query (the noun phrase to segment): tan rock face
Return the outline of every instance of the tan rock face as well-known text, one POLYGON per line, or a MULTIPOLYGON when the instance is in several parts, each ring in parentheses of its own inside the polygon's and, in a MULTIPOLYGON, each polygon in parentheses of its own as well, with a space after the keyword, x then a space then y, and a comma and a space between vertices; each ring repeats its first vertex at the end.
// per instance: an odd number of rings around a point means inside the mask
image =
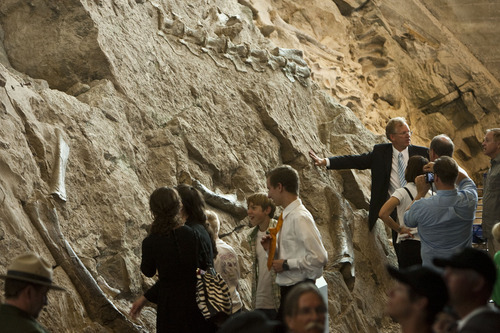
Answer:
MULTIPOLYGON (((67 0, 54 2, 5 0, 0 3, 0 251, 0 271, 4 272, 12 257, 25 251, 37 251, 55 265, 55 281, 68 289, 69 293, 49 293, 49 304, 39 320, 53 332, 114 332, 155 331, 155 309, 148 306, 135 324, 127 317, 131 302, 153 282, 140 274, 140 246, 151 222, 147 197, 157 186, 190 183, 203 189, 210 204, 221 216, 223 234, 248 221, 244 217, 245 196, 265 189, 265 172, 284 162, 300 170, 302 199, 316 220, 330 257, 324 274, 329 286, 330 332, 396 332, 399 327, 383 315, 385 292, 390 285, 384 266, 396 262, 381 221, 371 233, 366 222, 370 183, 369 172, 349 170, 330 172, 313 167, 306 152, 311 148, 321 155, 364 153, 383 140, 386 120, 395 116, 406 116, 415 132, 414 143, 426 145, 435 134, 446 133, 455 140, 458 161, 478 180, 488 161, 481 153, 480 144, 485 128, 498 127, 499 86, 494 61, 476 57, 468 42, 468 30, 434 2, 401 1, 270 1, 87 1, 67 0), (69 147, 69 156, 64 158, 64 147, 69 147)), ((241 293, 247 307, 250 300, 250 260, 244 227, 224 239, 236 248, 241 260, 241 293)))

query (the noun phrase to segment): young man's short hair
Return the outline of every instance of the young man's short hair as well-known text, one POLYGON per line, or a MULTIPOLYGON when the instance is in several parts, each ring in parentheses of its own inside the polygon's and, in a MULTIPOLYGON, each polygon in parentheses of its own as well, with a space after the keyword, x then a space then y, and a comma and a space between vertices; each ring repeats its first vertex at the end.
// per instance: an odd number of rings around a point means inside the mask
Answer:
POLYGON ((272 219, 276 210, 276 206, 272 200, 264 193, 256 193, 251 195, 247 198, 247 207, 251 204, 253 204, 261 207, 263 211, 265 210, 269 207, 271 207, 270 211, 268 215, 272 219))
POLYGON ((402 117, 396 117, 389 120, 386 126, 386 137, 390 140, 391 140, 390 137, 391 134, 395 134, 396 128, 398 126, 403 125, 407 125, 406 119, 402 117))
POLYGON ((267 177, 269 179, 271 186, 276 187, 280 182, 287 192, 297 195, 299 194, 299 182, 300 184, 298 173, 295 169, 288 165, 283 165, 278 167, 277 167, 268 172, 267 177))
POLYGON ((492 231, 493 238, 498 242, 500 242, 500 221, 493 226, 492 231))
POLYGON ((439 177, 443 183, 447 185, 454 185, 458 176, 458 166, 456 162, 451 158, 447 156, 442 156, 436 160, 433 168, 435 175, 439 177))

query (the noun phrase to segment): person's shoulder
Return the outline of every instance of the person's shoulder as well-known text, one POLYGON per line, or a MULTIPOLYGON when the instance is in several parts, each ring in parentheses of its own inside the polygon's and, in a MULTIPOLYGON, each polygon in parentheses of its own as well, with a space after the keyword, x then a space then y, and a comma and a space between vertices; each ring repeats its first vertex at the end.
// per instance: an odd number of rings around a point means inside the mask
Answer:
POLYGON ((462 330, 468 332, 467 328, 468 329, 475 327, 489 328, 483 332, 499 332, 500 328, 500 311, 493 308, 484 311, 480 312, 469 319, 465 325, 462 330))
POLYGON ((312 215, 308 209, 301 203, 301 204, 294 208, 294 209, 291 214, 292 214, 294 220, 298 222, 310 222, 310 221, 314 222, 314 217, 313 219, 312 215))
POLYGON ((429 150, 427 147, 415 145, 409 145, 408 147, 409 151, 416 152, 422 154, 427 154, 429 150))
POLYGON ((185 225, 183 225, 174 230, 177 232, 184 234, 193 234, 193 236, 195 232, 192 227, 185 225))
POLYGON ((382 143, 378 144, 375 144, 373 148, 374 152, 376 150, 383 150, 392 148, 392 143, 382 143))
POLYGON ((405 196, 406 194, 406 190, 402 187, 397 189, 396 189, 391 196, 397 198, 399 200, 405 196))

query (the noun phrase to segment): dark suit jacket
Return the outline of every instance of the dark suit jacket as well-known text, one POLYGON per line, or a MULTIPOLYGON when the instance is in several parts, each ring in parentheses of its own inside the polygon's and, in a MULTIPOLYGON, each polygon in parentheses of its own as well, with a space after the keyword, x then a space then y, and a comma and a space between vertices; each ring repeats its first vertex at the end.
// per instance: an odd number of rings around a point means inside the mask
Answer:
MULTIPOLYGON (((378 219, 379 211, 388 198, 388 191, 389 187, 392 163, 392 143, 376 144, 371 152, 359 155, 346 155, 333 157, 329 157, 330 163, 329 169, 357 169, 362 170, 367 169, 371 169, 371 177, 372 181, 369 214, 369 227, 371 231, 378 219)), ((428 149, 424 147, 409 145, 409 156, 420 155, 429 158, 428 153, 428 149)))

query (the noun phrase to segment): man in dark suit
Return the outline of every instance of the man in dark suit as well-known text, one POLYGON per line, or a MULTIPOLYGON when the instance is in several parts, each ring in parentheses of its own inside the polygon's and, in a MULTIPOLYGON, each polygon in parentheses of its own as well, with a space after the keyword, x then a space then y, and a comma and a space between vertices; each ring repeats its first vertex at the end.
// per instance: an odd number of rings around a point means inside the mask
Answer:
MULTIPOLYGON (((390 120, 386 126, 386 136, 392 143, 376 144, 371 152, 359 155, 348 155, 325 158, 319 158, 312 150, 309 154, 316 166, 325 166, 329 169, 357 169, 362 170, 367 169, 371 169, 371 177, 372 181, 369 214, 369 226, 371 231, 377 220, 380 209, 394 191, 394 190, 407 184, 404 182, 404 170, 408 162, 409 157, 416 155, 420 155, 428 158, 428 149, 424 147, 410 145, 412 133, 405 119, 401 117, 397 117, 390 120), (399 164, 403 163, 403 179, 400 179, 399 164)), ((393 234, 393 244, 396 244, 395 240, 393 234)))

